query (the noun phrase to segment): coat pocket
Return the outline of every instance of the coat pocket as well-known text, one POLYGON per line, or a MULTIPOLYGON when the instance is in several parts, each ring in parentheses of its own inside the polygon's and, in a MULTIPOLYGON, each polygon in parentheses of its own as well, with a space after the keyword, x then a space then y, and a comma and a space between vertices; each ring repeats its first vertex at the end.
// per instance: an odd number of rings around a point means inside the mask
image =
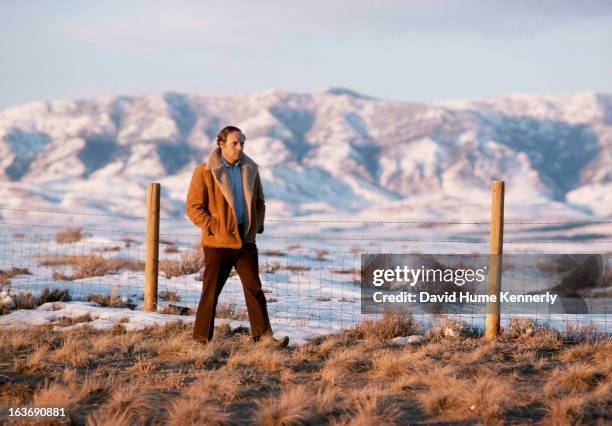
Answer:
POLYGON ((214 236, 218 234, 218 230, 219 222, 218 216, 214 214, 211 214, 211 218, 209 222, 208 231, 208 235, 214 236))

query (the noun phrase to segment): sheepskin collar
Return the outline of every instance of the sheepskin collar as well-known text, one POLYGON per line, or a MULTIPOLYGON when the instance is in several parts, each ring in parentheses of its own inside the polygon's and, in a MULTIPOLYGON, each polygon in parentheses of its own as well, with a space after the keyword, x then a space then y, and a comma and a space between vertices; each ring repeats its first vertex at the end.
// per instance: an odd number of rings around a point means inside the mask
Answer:
MULTIPOLYGON (((245 226, 245 234, 247 234, 252 224, 252 204, 257 172, 257 164, 245 154, 242 152, 240 160, 240 168, 242 179, 244 197, 247 210, 245 226)), ((221 160, 221 151, 218 146, 209 156, 205 165, 206 169, 210 170, 216 183, 235 214, 235 203, 232 192, 229 174, 225 169, 221 160)))

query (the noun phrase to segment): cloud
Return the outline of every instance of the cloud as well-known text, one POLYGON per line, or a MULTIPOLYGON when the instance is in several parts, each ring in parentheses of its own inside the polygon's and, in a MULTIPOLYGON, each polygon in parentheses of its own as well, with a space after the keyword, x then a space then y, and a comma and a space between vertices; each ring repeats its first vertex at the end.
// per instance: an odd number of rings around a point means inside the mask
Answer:
POLYGON ((464 33, 480 36, 521 36, 564 27, 590 19, 612 19, 612 3, 605 0, 586 0, 577 2, 564 0, 514 1, 493 0, 425 1, 380 0, 375 3, 365 0, 343 1, 317 0, 298 2, 274 0, 265 2, 237 1, 222 3, 207 1, 197 1, 130 3, 130 9, 101 16, 82 14, 81 19, 64 22, 60 29, 67 35, 89 42, 116 49, 167 49, 184 48, 247 49, 271 47, 301 42, 324 43, 330 40, 354 40, 391 37, 404 34, 424 33, 451 36, 464 33))
POLYGON ((210 13, 192 13, 193 11, 185 9, 170 9, 166 7, 154 6, 121 16, 92 17, 77 21, 64 22, 58 25, 59 30, 63 33, 79 40, 114 49, 134 49, 149 48, 153 49, 194 48, 226 48, 235 49, 260 47, 273 41, 270 32, 262 31, 261 25, 244 26, 237 20, 235 25, 210 13), (257 36, 252 36, 255 30, 257 36))
POLYGON ((223 3, 207 1, 160 2, 156 1, 134 3, 128 11, 114 8, 115 13, 102 18, 94 16, 90 17, 85 13, 80 21, 69 22, 61 25, 65 32, 85 40, 116 47, 135 46, 171 46, 185 43, 190 44, 239 48, 260 46, 297 35, 319 37, 373 32, 383 34, 420 30, 435 31, 465 31, 492 34, 531 32, 596 17, 611 17, 612 3, 605 0, 561 1, 557 0, 521 1, 486 0, 442 1, 413 1, 381 0, 375 3, 363 0, 347 1, 312 0, 308 2, 274 1, 265 2, 236 1, 223 3))
MULTIPOLYGON (((612 18, 612 2, 605 0, 585 0, 581 1, 551 0, 528 1, 524 0, 473 0, 451 1, 433 0, 425 1, 379 0, 374 8, 371 2, 365 1, 351 2, 350 13, 325 14, 329 19, 324 18, 317 20, 321 24, 335 22, 341 29, 368 30, 376 30, 380 33, 421 31, 450 33, 465 32, 483 35, 498 35, 534 33, 565 26, 596 18, 612 18)), ((344 2, 335 2, 335 7, 344 2)), ((326 4, 317 0, 316 4, 326 4)))

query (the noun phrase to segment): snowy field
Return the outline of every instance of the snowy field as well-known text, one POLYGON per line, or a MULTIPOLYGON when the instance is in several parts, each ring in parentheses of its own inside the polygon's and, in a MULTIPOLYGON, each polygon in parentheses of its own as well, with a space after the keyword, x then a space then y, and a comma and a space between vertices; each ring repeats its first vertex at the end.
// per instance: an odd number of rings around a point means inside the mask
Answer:
MULTIPOLYGON (((360 303, 360 254, 367 253, 485 254, 488 248, 488 224, 472 223, 452 224, 376 223, 376 218, 352 217, 326 218, 330 223, 312 222, 305 216, 295 222, 271 221, 266 224, 266 232, 258 237, 261 277, 268 301, 270 316, 275 328, 290 326, 305 330, 333 330, 348 327, 363 320, 360 303)), ((138 262, 144 262, 144 222, 137 220, 127 220, 108 217, 70 217, 68 224, 64 215, 31 214, 20 219, 32 226, 6 225, 18 222, 16 217, 0 225, 0 270, 8 270, 14 267, 27 268, 30 273, 9 278, 12 292, 24 290, 36 295, 45 287, 69 289, 72 300, 86 302, 89 295, 119 295, 135 309, 131 315, 152 315, 149 321, 174 317, 166 314, 142 314, 144 275, 142 271, 120 270, 116 273, 67 281, 54 278, 54 271, 70 277, 74 270, 68 265, 41 265, 41 259, 58 256, 100 255, 108 259, 120 259, 138 262), (75 243, 57 244, 53 235, 67 226, 83 226, 87 234, 84 239, 75 243)), ((506 225, 504 253, 609 253, 611 244, 584 238, 587 234, 611 235, 610 224, 576 225, 570 221, 570 225, 506 225)), ((160 259, 178 260, 183 252, 196 251, 199 238, 196 228, 184 219, 169 219, 161 222, 160 259)), ((202 285, 199 273, 169 278, 160 272, 158 291, 177 294, 177 301, 159 300, 159 306, 172 305, 196 309, 202 285)), ((540 313, 529 317, 561 329, 568 324, 577 325, 594 324, 599 330, 611 332, 612 322, 609 314, 589 315, 540 313)), ((236 275, 231 275, 223 291, 219 303, 234 305, 236 311, 245 311, 241 285, 236 275)), ((37 314, 13 313, 0 319, 0 324, 26 321, 36 323, 37 314)), ((469 326, 482 327, 485 319, 481 314, 460 316, 469 326)), ((417 319, 426 327, 430 320, 428 315, 418 314, 417 319)), ((504 315, 501 323, 507 323, 513 315, 504 315)), ((186 321, 192 321, 194 316, 181 316, 186 321)), ((86 305, 77 304, 80 310, 86 305)))

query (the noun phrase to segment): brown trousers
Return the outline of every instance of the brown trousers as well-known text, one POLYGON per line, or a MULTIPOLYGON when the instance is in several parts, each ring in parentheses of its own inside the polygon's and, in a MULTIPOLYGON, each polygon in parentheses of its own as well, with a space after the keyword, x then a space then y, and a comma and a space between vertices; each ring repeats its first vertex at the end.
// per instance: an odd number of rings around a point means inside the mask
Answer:
POLYGON ((213 338, 215 314, 219 296, 232 269, 234 266, 242 284, 253 338, 257 340, 264 335, 272 334, 267 309, 266 301, 259 276, 258 253, 256 244, 243 244, 241 249, 203 247, 204 255, 203 287, 194 325, 193 339, 203 342, 209 341, 213 338))

